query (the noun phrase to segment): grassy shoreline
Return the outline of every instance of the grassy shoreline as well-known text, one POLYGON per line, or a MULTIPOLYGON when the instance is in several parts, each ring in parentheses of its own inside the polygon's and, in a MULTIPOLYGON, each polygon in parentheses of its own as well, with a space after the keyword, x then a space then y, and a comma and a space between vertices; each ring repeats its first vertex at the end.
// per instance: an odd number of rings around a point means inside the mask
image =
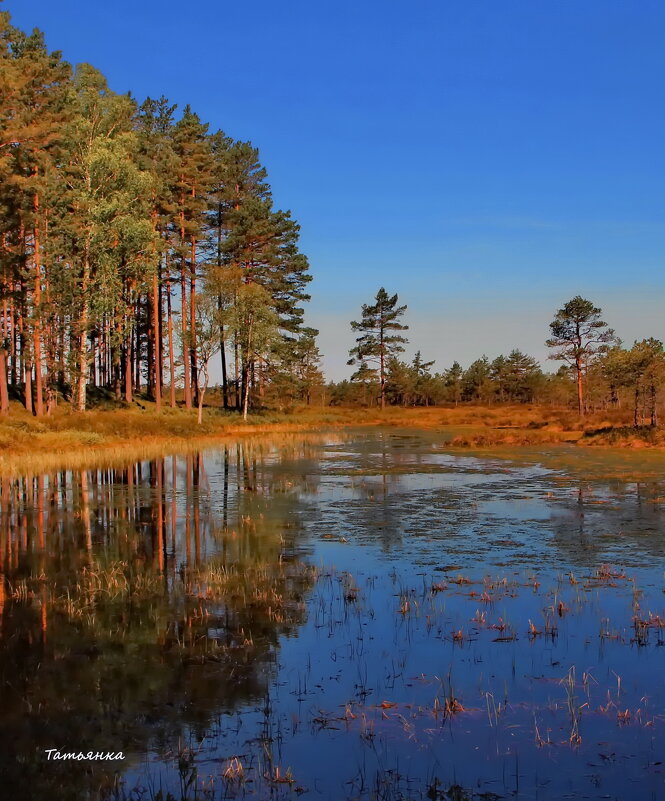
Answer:
POLYGON ((289 413, 266 412, 252 415, 245 423, 236 413, 207 409, 202 426, 196 424, 196 411, 166 408, 157 414, 148 402, 140 407, 95 410, 79 414, 63 407, 50 417, 37 419, 17 405, 6 418, 0 420, 0 476, 29 475, 56 469, 78 469, 94 465, 111 466, 134 460, 154 458, 165 453, 193 452, 216 441, 259 436, 280 435, 358 427, 387 426, 441 431, 449 435, 451 448, 488 449, 503 446, 519 447, 565 443, 601 447, 664 448, 665 438, 659 429, 635 429, 627 425, 620 414, 588 417, 581 421, 571 410, 539 407, 451 407, 367 409, 345 408, 302 408, 289 413))

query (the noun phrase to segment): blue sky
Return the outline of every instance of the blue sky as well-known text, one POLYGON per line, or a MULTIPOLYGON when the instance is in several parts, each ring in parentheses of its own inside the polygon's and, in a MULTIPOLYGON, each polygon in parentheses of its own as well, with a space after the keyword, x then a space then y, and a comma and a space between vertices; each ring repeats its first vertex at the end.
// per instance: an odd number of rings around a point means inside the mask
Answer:
POLYGON ((465 365, 484 352, 491 357, 517 346, 544 361, 548 324, 557 308, 578 292, 594 300, 625 342, 648 336, 665 337, 665 182, 665 106, 662 101, 665 72, 665 5, 659 0, 500 0, 362 0, 204 1, 116 0, 111 4, 77 0, 9 0, 3 4, 19 27, 44 29, 48 44, 74 63, 87 61, 102 69, 115 91, 131 91, 138 99, 164 94, 182 107, 188 102, 212 127, 259 146, 279 207, 290 208, 302 226, 302 245, 314 273, 307 321, 321 329, 320 344, 328 374, 336 379, 350 374, 345 363, 354 340, 348 324, 382 284, 407 304, 411 354, 418 348, 442 370, 456 358, 465 365))

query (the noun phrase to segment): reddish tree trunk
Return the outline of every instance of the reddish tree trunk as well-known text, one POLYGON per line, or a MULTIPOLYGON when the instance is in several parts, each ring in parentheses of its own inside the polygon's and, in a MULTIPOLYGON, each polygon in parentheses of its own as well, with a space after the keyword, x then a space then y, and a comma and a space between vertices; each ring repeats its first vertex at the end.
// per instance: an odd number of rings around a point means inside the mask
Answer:
POLYGON ((171 298, 171 289, 170 280, 167 283, 167 329, 169 353, 170 392, 170 404, 172 408, 176 408, 176 389, 175 366, 174 346, 173 325, 171 298))
MULTIPOLYGON (((156 258, 156 265, 152 283, 152 315, 151 326, 152 330, 153 372, 153 382, 154 398, 157 411, 161 410, 161 383, 160 362, 161 358, 160 337, 160 304, 159 281, 159 260, 156 258)), ((153 209, 152 215, 153 229, 156 233, 157 229, 156 221, 157 212, 153 209)))
POLYGON ((579 415, 583 416, 585 412, 584 405, 583 375, 583 368, 581 363, 578 359, 576 362, 577 384, 578 406, 579 415))
POLYGON ((189 349, 189 335, 187 305, 186 280, 186 269, 184 263, 181 272, 181 321, 182 343, 182 355, 184 379, 184 395, 185 405, 187 409, 192 409, 191 379, 189 349))
POLYGON ((8 384, 7 363, 7 352, 4 346, 4 343, 0 343, 0 414, 8 414, 9 408, 8 384))
POLYGON ((191 382, 192 386, 193 402, 198 406, 198 397, 199 393, 198 380, 198 364, 196 334, 196 240, 193 239, 191 245, 191 265, 190 288, 190 330, 191 334, 190 347, 191 382))
POLYGON ((182 356, 184 379, 184 393, 185 405, 187 409, 192 409, 191 374, 189 368, 190 363, 189 352, 189 335, 187 315, 187 303, 186 288, 187 272, 186 259, 184 250, 185 236, 184 205, 184 195, 181 194, 180 205, 180 245, 182 249, 181 260, 181 320, 182 342, 182 356))
POLYGON ((34 311, 33 346, 35 373, 35 410, 36 416, 41 417, 44 413, 42 378, 42 355, 41 332, 41 303, 42 285, 39 228, 38 222, 39 214, 39 197, 36 192, 33 201, 33 209, 35 216, 33 235, 34 252, 33 256, 34 266, 34 295, 33 299, 34 311))

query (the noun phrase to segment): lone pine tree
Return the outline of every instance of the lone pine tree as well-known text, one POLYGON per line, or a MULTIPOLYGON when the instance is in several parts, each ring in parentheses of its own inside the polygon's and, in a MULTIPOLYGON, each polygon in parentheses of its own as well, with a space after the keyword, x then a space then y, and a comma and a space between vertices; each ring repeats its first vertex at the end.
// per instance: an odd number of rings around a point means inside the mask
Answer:
POLYGON ((398 319, 406 312, 407 305, 398 306, 398 295, 389 296, 382 286, 377 293, 373 305, 363 304, 361 322, 351 321, 352 330, 362 332, 361 336, 356 339, 357 345, 350 350, 349 365, 359 364, 359 369, 353 378, 361 374, 366 375, 369 368, 367 362, 373 362, 378 366, 372 369, 375 375, 378 370, 381 408, 385 408, 385 399, 386 369, 388 358, 404 350, 403 346, 408 340, 400 335, 390 332, 407 330, 408 326, 401 324, 398 319))
POLYGON ((601 318, 602 310, 589 301, 578 295, 566 303, 556 314, 550 326, 552 336, 545 342, 548 347, 555 349, 549 358, 564 361, 575 368, 577 383, 578 407, 580 416, 585 414, 583 375, 588 362, 596 354, 606 352, 610 344, 616 341, 615 333, 601 318))

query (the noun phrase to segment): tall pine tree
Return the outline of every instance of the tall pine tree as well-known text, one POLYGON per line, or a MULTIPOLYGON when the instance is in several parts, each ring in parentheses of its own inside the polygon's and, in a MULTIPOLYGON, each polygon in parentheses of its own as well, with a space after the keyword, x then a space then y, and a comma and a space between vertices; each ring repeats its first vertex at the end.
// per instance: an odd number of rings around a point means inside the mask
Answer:
POLYGON ((349 365, 361 365, 359 370, 365 378, 368 368, 368 362, 374 363, 377 367, 371 368, 377 373, 380 386, 380 398, 381 408, 385 409, 386 387, 386 371, 388 359, 405 349, 401 346, 409 340, 394 332, 408 330, 408 326, 401 324, 399 320, 407 309, 406 305, 398 306, 398 295, 389 296, 382 286, 376 295, 374 304, 363 304, 361 321, 351 321, 352 330, 362 334, 356 339, 357 345, 350 350, 349 365))

